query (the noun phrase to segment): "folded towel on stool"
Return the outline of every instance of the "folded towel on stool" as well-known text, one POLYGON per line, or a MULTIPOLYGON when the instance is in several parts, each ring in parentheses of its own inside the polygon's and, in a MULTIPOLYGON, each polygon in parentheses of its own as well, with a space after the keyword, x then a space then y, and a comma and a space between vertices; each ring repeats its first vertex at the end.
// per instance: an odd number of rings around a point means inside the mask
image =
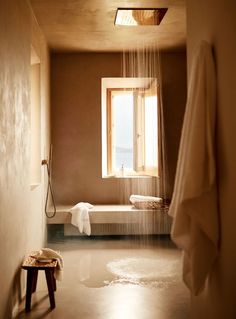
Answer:
POLYGON ((53 250, 49 248, 42 248, 41 250, 32 252, 30 255, 30 256, 34 258, 40 262, 48 262, 52 260, 56 260, 57 262, 57 266, 55 270, 54 276, 57 280, 61 281, 63 277, 63 261, 62 257, 59 252, 53 250))

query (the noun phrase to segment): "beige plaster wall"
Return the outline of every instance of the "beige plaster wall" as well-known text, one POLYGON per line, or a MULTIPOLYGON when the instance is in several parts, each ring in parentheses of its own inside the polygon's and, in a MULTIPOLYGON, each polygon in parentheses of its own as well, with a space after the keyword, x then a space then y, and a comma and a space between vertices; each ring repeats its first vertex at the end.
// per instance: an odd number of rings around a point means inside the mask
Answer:
POLYGON ((44 245, 45 233, 45 221, 43 213, 44 173, 42 168, 42 183, 31 190, 30 183, 30 56, 32 44, 41 60, 41 115, 42 121, 41 130, 42 152, 46 152, 49 128, 49 111, 48 51, 43 37, 34 19, 27 1, 23 0, 0 0, 0 119, 0 157, 1 161, 0 170, 0 260, 1 287, 0 302, 0 318, 12 318, 12 313, 24 291, 25 278, 20 269, 20 265, 25 254, 32 250, 38 249, 44 245))
POLYGON ((186 61, 186 52, 181 53, 166 53, 161 55, 162 71, 162 79, 163 93, 162 97, 163 101, 164 123, 165 134, 167 171, 166 188, 167 197, 171 198, 173 190, 175 175, 181 131, 186 102, 187 81, 186 68, 187 68, 186 61))
POLYGON ((236 281, 236 251, 235 247, 236 237, 235 224, 236 226, 236 204, 235 200, 236 178, 236 152, 235 143, 236 109, 235 107, 236 95, 235 85, 236 81, 236 39, 235 35, 236 25, 236 2, 232 0, 223 1, 217 0, 187 0, 187 40, 188 62, 188 71, 189 71, 193 55, 194 49, 200 40, 204 39, 213 44, 215 54, 217 70, 217 152, 219 192, 219 209, 221 225, 221 236, 219 257, 212 272, 207 286, 203 293, 197 297, 192 297, 192 318, 222 319, 223 318, 231 319, 236 318, 236 309, 235 305, 236 295, 235 289, 236 281))
MULTIPOLYGON (((53 166, 53 183, 57 204, 72 204, 81 201, 86 201, 97 204, 102 203, 106 204, 127 202, 130 194, 140 192, 145 189, 144 194, 154 194, 157 187, 155 179, 120 179, 110 178, 102 179, 101 132, 101 77, 121 77, 121 55, 117 53, 88 53, 66 54, 55 53, 51 56, 52 120, 53 166)), ((172 188, 177 155, 177 151, 182 121, 182 117, 185 106, 186 90, 186 58, 185 53, 163 55, 163 97, 167 115, 166 127, 168 140, 168 147, 170 171, 171 175, 169 188, 172 188)))

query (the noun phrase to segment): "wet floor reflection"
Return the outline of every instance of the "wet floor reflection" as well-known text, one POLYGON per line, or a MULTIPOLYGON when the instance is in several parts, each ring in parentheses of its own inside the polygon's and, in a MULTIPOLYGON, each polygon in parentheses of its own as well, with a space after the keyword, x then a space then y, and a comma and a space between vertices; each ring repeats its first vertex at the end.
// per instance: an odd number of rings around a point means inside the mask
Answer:
POLYGON ((85 287, 96 288, 108 286, 128 285, 132 285, 150 288, 156 288, 161 289, 168 288, 175 285, 182 284, 181 275, 182 271, 181 254, 176 248, 171 245, 167 246, 165 241, 170 239, 166 239, 161 243, 156 241, 156 246, 151 243, 145 242, 140 244, 136 241, 129 241, 130 245, 124 248, 124 242, 119 247, 119 242, 112 240, 100 241, 100 246, 95 242, 90 242, 87 240, 78 241, 77 245, 74 241, 70 244, 66 243, 60 247, 67 249, 69 244, 73 260, 73 277, 71 272, 66 274, 66 281, 72 280, 85 287), (75 247, 77 253, 72 253, 75 247))
POLYGON ((64 238, 58 242, 49 242, 48 247, 60 251, 64 260, 64 281, 58 282, 56 294, 56 308, 48 313, 49 303, 44 273, 40 274, 36 292, 32 300, 32 309, 30 313, 24 313, 24 302, 20 305, 19 319, 53 319, 57 318, 62 319, 66 318, 75 319, 79 318, 88 319, 189 319, 189 293, 181 279, 182 273, 181 269, 182 261, 181 252, 175 248, 168 237, 144 239, 121 237, 113 238, 109 237, 97 238, 90 237, 81 239, 64 238))

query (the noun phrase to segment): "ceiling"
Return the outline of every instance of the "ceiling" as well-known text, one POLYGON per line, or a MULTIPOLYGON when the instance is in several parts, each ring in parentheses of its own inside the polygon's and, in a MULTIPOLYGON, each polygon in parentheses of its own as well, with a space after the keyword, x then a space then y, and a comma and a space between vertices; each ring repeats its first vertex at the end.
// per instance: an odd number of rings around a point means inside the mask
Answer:
POLYGON ((186 39, 186 0, 119 0, 121 1, 113 0, 30 0, 34 12, 38 22, 46 37, 50 48, 55 51, 66 51, 113 52, 143 47, 149 45, 156 45, 160 50, 177 51, 185 49, 186 39), (114 23, 117 7, 122 8, 155 8, 162 7, 169 9, 159 26, 115 26, 114 23))

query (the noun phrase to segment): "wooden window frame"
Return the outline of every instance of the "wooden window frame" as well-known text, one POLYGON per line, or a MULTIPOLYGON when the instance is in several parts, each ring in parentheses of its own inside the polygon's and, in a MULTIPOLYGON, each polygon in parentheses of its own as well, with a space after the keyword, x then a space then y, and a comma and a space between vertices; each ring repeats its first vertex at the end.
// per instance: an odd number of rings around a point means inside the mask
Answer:
MULTIPOLYGON (((140 88, 106 88, 106 110, 107 132, 107 174, 113 176, 114 174, 112 165, 113 161, 112 138, 112 100, 112 92, 117 91, 140 91, 140 88)), ((160 177, 161 172, 162 160, 161 152, 160 151, 162 146, 161 133, 161 118, 160 109, 161 111, 160 105, 161 101, 160 96, 160 87, 161 86, 157 85, 157 93, 156 91, 157 101, 157 177, 160 177)), ((145 165, 142 170, 136 166, 137 160, 135 157, 137 156, 137 144, 135 141, 134 146, 134 169, 136 170, 136 174, 133 176, 142 176, 146 175, 155 176, 154 174, 146 174, 144 173, 150 170, 145 171, 145 165)), ((132 177, 132 175, 127 175, 128 177, 132 177)), ((154 171, 154 167, 150 168, 154 171)))

